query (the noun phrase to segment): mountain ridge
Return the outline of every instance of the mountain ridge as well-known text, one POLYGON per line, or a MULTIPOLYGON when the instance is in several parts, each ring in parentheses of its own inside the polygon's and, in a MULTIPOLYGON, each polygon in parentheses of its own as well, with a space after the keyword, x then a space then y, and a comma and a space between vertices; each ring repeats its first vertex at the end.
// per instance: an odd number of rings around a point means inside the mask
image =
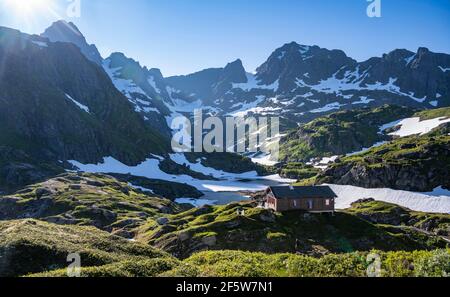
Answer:
MULTIPOLYGON (((145 126, 143 120, 139 118, 126 98, 117 90, 101 67, 91 62, 83 55, 78 47, 70 43, 52 42, 45 38, 22 33, 16 30, 0 27, 0 63, 2 67, 0 74, 0 140, 2 145, 27 153, 30 158, 20 158, 19 163, 25 160, 37 159, 44 163, 77 159, 84 162, 99 162, 106 155, 114 155, 127 164, 136 164, 146 158, 152 152, 157 154, 167 152, 169 145, 157 131, 145 126)), ((17 160, 3 160, 4 166, 12 168, 18 167, 12 164, 17 160)), ((6 171, 1 174, 7 178, 15 172, 6 171)))
MULTIPOLYGON (((294 41, 277 48, 258 68, 255 74, 247 73, 240 58, 221 68, 210 68, 185 75, 163 77, 159 69, 152 69, 139 65, 140 71, 146 73, 145 81, 129 74, 120 73, 121 78, 129 80, 138 86, 143 86, 143 91, 152 105, 146 109, 151 117, 159 117, 154 113, 158 111, 161 115, 156 128, 164 127, 162 117, 166 118, 167 126, 175 114, 192 112, 194 108, 202 107, 219 116, 237 113, 247 115, 280 115, 284 123, 307 122, 319 116, 338 110, 353 109, 361 107, 375 107, 387 104, 396 104, 425 109, 450 106, 450 72, 444 70, 450 67, 450 55, 442 53, 434 53, 422 46, 415 52, 403 49, 395 49, 379 57, 375 57, 359 62, 348 56, 343 50, 322 48, 316 45, 302 45, 294 41), (148 79, 155 79, 149 88, 148 79), (153 97, 161 97, 159 101, 153 97), (181 103, 183 107, 177 106, 181 103)), ((149 118, 143 107, 136 98, 133 103, 144 118, 149 118)), ((80 48, 90 47, 84 37, 75 40, 80 48)), ((70 41, 70 37, 60 36, 60 40, 70 41)), ((103 61, 111 60, 117 54, 113 54, 103 61)), ((58 23, 49 28, 64 25, 58 23)), ((171 129, 166 128, 166 134, 171 129)))

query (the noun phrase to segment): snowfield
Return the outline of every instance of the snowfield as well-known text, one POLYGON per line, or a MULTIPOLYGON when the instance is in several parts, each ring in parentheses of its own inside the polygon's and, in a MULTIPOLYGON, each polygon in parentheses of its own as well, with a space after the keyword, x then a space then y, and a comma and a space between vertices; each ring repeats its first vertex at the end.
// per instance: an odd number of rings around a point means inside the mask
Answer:
MULTIPOLYGON (((102 173, 110 173, 131 174, 137 176, 141 176, 153 179, 158 179, 191 185, 204 192, 232 192, 247 191, 252 192, 264 190, 267 186, 264 181, 269 182, 274 182, 285 185, 296 181, 289 179, 284 179, 277 175, 258 177, 255 172, 250 172, 242 174, 234 174, 216 170, 211 168, 205 167, 199 163, 190 163, 180 154, 173 154, 170 158, 178 163, 190 164, 193 170, 219 177, 222 179, 216 181, 200 180, 187 175, 174 175, 163 172, 159 167, 162 157, 155 156, 156 159, 148 159, 142 163, 136 166, 128 166, 118 161, 111 157, 104 158, 103 162, 99 164, 82 164, 76 161, 68 161, 73 165, 85 172, 102 173), (248 182, 242 181, 243 178, 249 178, 248 182)), ((392 203, 417 211, 440 213, 450 213, 450 191, 445 190, 440 187, 429 193, 420 193, 389 189, 385 188, 381 189, 367 189, 359 187, 343 185, 329 185, 337 195, 336 204, 336 209, 344 209, 350 207, 351 203, 364 198, 373 198, 377 200, 392 203)), ((202 199, 180 198, 177 202, 189 203, 197 205, 212 204, 217 202, 206 199, 202 199)), ((134 187, 139 188, 138 186, 131 185, 134 187)))
POLYGON ((223 178, 246 179, 255 179, 259 177, 256 171, 247 172, 247 173, 238 174, 230 173, 212 168, 202 165, 200 160, 197 160, 197 163, 192 163, 187 160, 184 154, 180 153, 170 154, 170 159, 176 163, 180 165, 185 165, 189 166, 190 170, 201 173, 205 175, 212 176, 216 178, 223 178))
POLYGON ((402 120, 389 123, 380 127, 380 130, 384 131, 384 130, 398 126, 402 126, 399 130, 389 134, 389 135, 403 137, 419 134, 422 135, 426 134, 430 132, 434 129, 445 123, 450 122, 450 118, 445 117, 441 117, 433 119, 421 121, 419 117, 415 117, 413 118, 409 118, 402 120))
POLYGON ((248 92, 254 89, 261 89, 277 91, 279 86, 279 81, 277 80, 273 83, 270 85, 261 84, 261 83, 257 78, 256 76, 250 73, 246 73, 247 78, 247 82, 245 83, 233 83, 232 86, 233 89, 241 89, 248 92))
POLYGON ((364 96, 360 96, 360 100, 358 101, 356 101, 352 103, 353 105, 362 104, 367 104, 371 102, 375 101, 375 99, 369 99, 368 97, 364 96))
MULTIPOLYGON (((96 164, 83 164, 74 160, 67 161, 82 171, 96 173, 110 173, 129 174, 153 179, 157 179, 174 182, 187 184, 193 186, 201 191, 226 192, 249 191, 254 192, 266 189, 268 187, 259 181, 265 180, 285 184, 295 182, 295 180, 281 178, 279 175, 265 176, 257 176, 257 172, 249 172, 241 174, 235 174, 216 170, 212 168, 205 167, 198 163, 188 163, 193 166, 192 170, 215 176, 221 180, 202 180, 196 179, 188 175, 177 175, 169 174, 161 170, 159 166, 162 157, 157 156, 156 159, 150 158, 136 166, 128 166, 111 157, 105 157, 102 163, 96 164), (243 179, 252 180, 249 182, 244 182, 243 179)), ((184 158, 177 154, 170 156, 179 163, 186 163, 184 158)))
POLYGON ((352 203, 360 199, 369 198, 373 198, 376 200, 396 204, 410 209, 416 211, 436 213, 450 213, 450 191, 445 190, 440 187, 429 193, 423 193, 389 189, 388 188, 368 189, 359 187, 344 185, 335 185, 331 184, 330 187, 336 193, 338 197, 336 200, 336 209, 342 209, 349 208, 352 203))
POLYGON ((46 42, 38 41, 32 41, 32 43, 42 48, 44 48, 48 47, 48 44, 46 42))
POLYGON ((337 109, 341 109, 340 108, 345 105, 336 102, 328 104, 323 107, 308 111, 311 113, 322 113, 337 109))
POLYGON ((381 146, 387 143, 386 141, 380 141, 382 142, 378 142, 371 146, 372 147, 367 148, 363 148, 362 150, 346 154, 346 156, 353 156, 358 154, 363 153, 373 148, 381 146))
POLYGON ((271 160, 272 157, 271 154, 261 154, 257 156, 252 158, 251 157, 252 162, 258 164, 268 166, 274 166, 278 164, 280 162, 271 160))
POLYGON ((412 93, 407 94, 401 91, 399 87, 395 84, 399 78, 389 78, 389 82, 385 83, 377 82, 373 84, 362 84, 363 80, 368 76, 367 70, 361 73, 359 67, 354 71, 346 71, 342 79, 337 78, 339 71, 338 71, 330 77, 324 80, 321 80, 317 85, 309 85, 303 80, 297 77, 296 83, 299 88, 307 87, 321 93, 342 95, 342 92, 347 91, 359 91, 363 90, 374 91, 386 91, 397 95, 409 97, 411 99, 420 103, 423 103, 426 99, 426 97, 422 98, 418 98, 412 93))
POLYGON ((110 67, 111 61, 108 59, 103 62, 103 68, 108 75, 111 79, 115 87, 121 92, 129 99, 132 99, 132 94, 134 93, 138 93, 147 96, 147 94, 131 80, 120 78, 120 71, 123 67, 112 68, 110 67))
POLYGON ((231 109, 236 108, 240 106, 240 108, 234 111, 227 114, 227 116, 238 117, 243 117, 247 115, 249 113, 258 108, 258 105, 265 101, 266 97, 261 95, 262 96, 256 96, 256 100, 252 102, 246 103, 238 103, 232 106, 231 109))
POLYGON ((218 201, 214 200, 204 199, 186 198, 178 198, 174 201, 177 203, 182 204, 190 204, 194 206, 195 207, 201 207, 205 205, 213 205, 217 204, 218 201))

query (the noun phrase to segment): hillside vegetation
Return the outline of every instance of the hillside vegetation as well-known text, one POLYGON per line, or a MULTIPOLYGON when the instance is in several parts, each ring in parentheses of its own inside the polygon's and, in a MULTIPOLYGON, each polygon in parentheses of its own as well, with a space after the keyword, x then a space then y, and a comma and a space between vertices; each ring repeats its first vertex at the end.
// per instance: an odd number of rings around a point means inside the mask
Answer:
POLYGON ((381 146, 373 148, 363 153, 352 156, 343 157, 337 162, 333 164, 316 178, 315 183, 327 183, 359 186, 369 188, 389 188, 414 191, 427 192, 441 186, 450 189, 450 149, 449 124, 441 126, 431 133, 421 136, 413 136, 397 139, 381 146))
POLYGON ((135 233, 134 229, 144 223, 150 218, 156 219, 163 214, 179 212, 183 208, 169 200, 134 189, 127 184, 118 181, 112 177, 106 175, 82 173, 67 173, 44 182, 30 186, 10 196, 0 197, 0 220, 6 220, 30 218, 66 225, 84 225, 93 226, 127 238, 133 238, 135 233))
MULTIPOLYGON (((295 211, 281 214, 260 208, 255 208, 255 203, 245 203, 235 203, 224 206, 206 206, 181 213, 167 216, 166 222, 162 225, 152 222, 140 228, 137 240, 145 242, 162 249, 180 258, 185 258, 198 251, 205 250, 234 250, 257 251, 268 253, 290 252, 318 256, 331 253, 338 253, 378 249, 387 251, 443 248, 447 246, 447 242, 432 231, 447 228, 449 215, 445 215, 436 228, 429 229, 430 233, 425 233, 420 230, 420 220, 410 227, 387 221, 376 223, 372 222, 362 215, 357 215, 350 210, 345 212, 337 212, 334 216, 330 215, 311 214, 295 211)), ((397 220, 405 219, 401 214, 397 214, 397 220)))
POLYGON ((162 217, 158 220, 151 218, 139 228, 139 233, 135 240, 131 241, 90 226, 58 224, 31 219, 0 221, 0 276, 38 276, 52 277, 67 276, 67 256, 75 252, 81 256, 81 275, 85 277, 219 276, 271 277, 276 276, 366 276, 367 269, 373 266, 373 258, 368 254, 376 254, 381 262, 381 274, 385 276, 444 276, 450 273, 450 250, 445 249, 448 245, 449 215, 428 214, 413 212, 395 205, 372 201, 360 201, 344 212, 337 213, 335 217, 294 212, 279 214, 255 207, 250 202, 217 207, 204 207, 162 217))
POLYGON ((396 120, 409 117, 414 114, 414 110, 409 108, 392 105, 386 105, 381 107, 372 109, 368 108, 361 109, 340 111, 327 116, 321 117, 301 126, 298 130, 291 133, 283 140, 280 149, 280 159, 291 162, 302 161, 308 161, 312 158, 328 156, 341 155, 361 150, 366 147, 370 147, 376 143, 381 141, 388 140, 389 137, 380 133, 380 126, 396 120))
POLYGON ((131 242, 125 239, 110 234, 92 227, 72 226, 63 226, 30 219, 0 222, 0 276, 18 276, 64 268, 71 264, 66 260, 69 254, 76 253, 80 254, 83 267, 97 267, 125 261, 144 261, 156 263, 162 261, 173 267, 173 263, 178 263, 175 259, 166 253, 146 245, 131 242))

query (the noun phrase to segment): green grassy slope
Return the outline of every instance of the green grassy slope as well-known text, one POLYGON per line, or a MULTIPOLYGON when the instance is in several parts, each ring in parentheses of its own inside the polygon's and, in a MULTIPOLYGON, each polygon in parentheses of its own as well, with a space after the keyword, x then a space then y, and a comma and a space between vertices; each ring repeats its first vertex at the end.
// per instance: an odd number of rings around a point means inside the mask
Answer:
POLYGON ((149 219, 156 219, 166 213, 174 213, 179 211, 183 208, 169 200, 137 190, 107 175, 86 173, 82 174, 67 173, 42 183, 30 186, 10 196, 0 197, 0 220, 6 220, 24 218, 35 218, 59 224, 82 225, 94 226, 130 239, 134 236, 134 229, 144 223, 149 219))
POLYGON ((354 110, 341 111, 322 117, 316 119, 302 126, 296 131, 289 134, 283 141, 280 148, 280 155, 281 159, 292 162, 299 161, 307 161, 311 158, 338 155, 358 151, 365 147, 369 147, 378 142, 389 138, 379 133, 379 127, 387 123, 413 115, 414 110, 408 108, 392 105, 387 105, 378 108, 372 109, 367 108, 354 110))
POLYGON ((438 236, 431 234, 425 234, 413 228, 400 228, 394 225, 385 224, 375 224, 350 212, 339 212, 334 215, 309 214, 295 211, 282 214, 255 207, 254 203, 236 203, 225 206, 204 207, 173 215, 167 215, 168 222, 162 226, 151 222, 141 227, 137 239, 167 251, 180 258, 185 258, 195 252, 206 249, 213 250, 234 250, 257 251, 269 253, 290 252, 298 252, 316 256, 336 252, 367 251, 373 249, 388 250, 401 250, 430 249, 444 247, 448 244, 438 236), (237 210, 245 210, 245 215, 239 215, 237 210))
POLYGON ((92 227, 70 226, 63 226, 30 219, 0 222, 0 276, 17 276, 64 268, 68 266, 67 258, 69 254, 78 253, 81 257, 82 267, 91 267, 107 265, 118 262, 129 261, 133 262, 153 259, 166 260, 170 262, 177 261, 169 255, 152 247, 132 242, 92 227))
POLYGON ((450 181, 448 177, 450 173, 450 139, 448 126, 443 125, 431 133, 421 136, 413 136, 397 139, 386 144, 369 150, 360 154, 342 158, 318 176, 315 183, 329 183, 346 184, 370 188, 385 187, 397 189, 428 192, 439 186, 450 188, 450 181))

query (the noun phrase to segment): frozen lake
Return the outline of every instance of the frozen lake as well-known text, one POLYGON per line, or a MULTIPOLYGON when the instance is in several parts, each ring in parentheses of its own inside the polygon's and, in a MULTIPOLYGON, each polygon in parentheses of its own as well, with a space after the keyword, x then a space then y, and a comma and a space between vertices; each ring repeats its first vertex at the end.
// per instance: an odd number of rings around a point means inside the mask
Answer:
POLYGON ((244 181, 242 180, 237 182, 245 187, 246 183, 248 186, 248 190, 228 191, 203 191, 204 194, 205 195, 198 199, 186 198, 181 198, 176 200, 177 202, 182 203, 188 203, 192 204, 196 206, 209 205, 225 205, 232 202, 250 200, 250 194, 253 192, 260 191, 270 186, 289 185, 289 180, 285 180, 277 178, 274 176, 270 176, 265 179, 264 178, 244 181))

